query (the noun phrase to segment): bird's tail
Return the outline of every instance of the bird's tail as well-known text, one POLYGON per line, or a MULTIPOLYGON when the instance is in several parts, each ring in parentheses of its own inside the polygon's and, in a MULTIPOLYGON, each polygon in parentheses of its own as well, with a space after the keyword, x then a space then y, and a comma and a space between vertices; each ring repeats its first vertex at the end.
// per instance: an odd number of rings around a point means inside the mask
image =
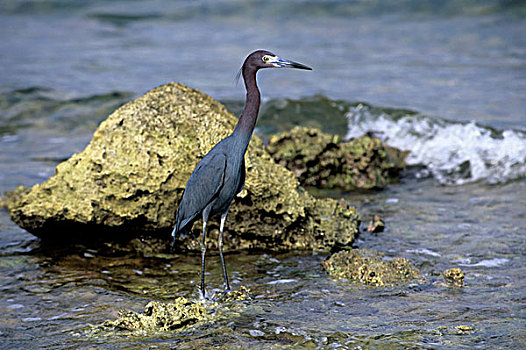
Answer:
POLYGON ((177 239, 179 238, 180 234, 180 233, 178 229, 178 224, 176 224, 172 232, 173 241, 172 242, 172 247, 171 245, 172 252, 175 248, 177 239))
POLYGON ((176 241, 181 238, 184 238, 189 233, 190 229, 188 226, 188 225, 180 229, 178 224, 177 222, 171 234, 173 238, 172 245, 172 250, 174 249, 176 245, 176 241))

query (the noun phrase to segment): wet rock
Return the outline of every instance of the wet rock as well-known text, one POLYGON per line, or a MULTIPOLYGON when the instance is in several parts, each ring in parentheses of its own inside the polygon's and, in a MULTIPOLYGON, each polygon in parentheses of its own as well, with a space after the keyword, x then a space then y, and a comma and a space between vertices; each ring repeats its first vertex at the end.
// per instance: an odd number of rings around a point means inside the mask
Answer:
MULTIPOLYGON (((151 90, 143 96, 119 108, 100 124, 88 146, 84 150, 57 166, 55 175, 43 183, 34 186, 10 207, 11 217, 19 226, 40 237, 47 239, 94 240, 97 236, 105 241, 122 238, 127 241, 140 236, 139 244, 134 247, 152 247, 150 239, 155 239, 155 251, 167 249, 170 242, 169 234, 175 222, 175 212, 188 178, 198 161, 219 141, 231 133, 237 121, 221 104, 199 91, 180 84, 170 83, 151 90)), ((355 209, 328 199, 318 201, 301 188, 295 175, 284 167, 275 163, 258 137, 253 136, 246 157, 247 176, 244 189, 231 206, 224 239, 224 251, 253 248, 278 250, 299 249, 330 250, 336 244, 349 245, 357 234, 360 219, 355 209)), ((199 242, 191 234, 178 243, 181 249, 200 250, 199 242)), ((209 225, 209 245, 212 249, 217 243, 218 220, 210 220, 209 225)), ((194 227, 194 236, 199 236, 201 226, 199 222, 194 227)))
POLYGON ((107 321, 102 325, 105 328, 134 331, 167 331, 180 330, 186 327, 207 319, 207 313, 206 308, 202 302, 193 302, 183 297, 179 297, 172 303, 162 303, 154 301, 149 302, 146 306, 143 313, 139 313, 132 311, 121 311, 118 319, 114 321, 107 321))
POLYGON ((453 286, 458 287, 464 287, 464 274, 460 268, 451 268, 444 271, 443 275, 447 283, 453 286))
POLYGON ((14 207, 19 200, 25 195, 29 192, 30 189, 25 186, 21 185, 18 185, 14 190, 5 192, 0 198, 0 208, 5 208, 9 209, 10 207, 14 207))
POLYGON ((318 129, 300 127, 296 127, 289 132, 285 132, 270 138, 268 148, 269 152, 277 162, 285 166, 297 175, 302 185, 320 188, 346 190, 380 188, 392 182, 397 180, 404 166, 404 160, 408 153, 385 145, 378 138, 365 136, 344 142, 340 136, 326 134, 318 129))
POLYGON ((239 290, 231 291, 224 293, 219 299, 220 302, 225 303, 237 301, 243 301, 250 300, 253 298, 250 294, 250 289, 244 286, 240 286, 239 290))
POLYGON ((310 208, 310 218, 305 228, 305 235, 295 235, 290 237, 291 248, 296 247, 312 247, 313 250, 320 251, 336 250, 345 247, 349 247, 354 241, 358 234, 357 228, 360 226, 360 217, 355 207, 348 205, 345 201, 336 202, 332 199, 326 198, 316 200, 315 206, 310 208), (307 233, 312 232, 312 234, 307 233))
POLYGON ((366 231, 375 233, 382 232, 383 232, 385 228, 385 224, 384 220, 377 215, 374 215, 372 220, 369 223, 366 229, 366 231))
POLYGON ((177 331, 184 330, 190 326, 208 323, 217 322, 223 319, 229 319, 243 308, 244 302, 251 300, 250 291, 247 287, 242 286, 237 290, 228 292, 212 298, 216 301, 209 300, 205 302, 201 301, 192 301, 180 296, 170 303, 163 303, 155 301, 150 301, 145 307, 144 311, 140 313, 129 310, 120 310, 118 319, 105 321, 102 325, 94 326, 91 330, 94 334, 114 330, 120 331, 147 332, 158 332, 177 331))
POLYGON ((457 332, 457 334, 463 335, 466 334, 470 334, 474 332, 474 328, 470 326, 464 325, 458 325, 460 326, 456 326, 455 328, 457 332))
POLYGON ((420 277, 420 273, 407 259, 400 257, 388 260, 383 254, 369 249, 354 249, 350 250, 344 250, 334 254, 326 260, 322 262, 322 265, 334 279, 346 279, 351 282, 358 282, 367 285, 376 287, 401 283, 416 279, 420 277))

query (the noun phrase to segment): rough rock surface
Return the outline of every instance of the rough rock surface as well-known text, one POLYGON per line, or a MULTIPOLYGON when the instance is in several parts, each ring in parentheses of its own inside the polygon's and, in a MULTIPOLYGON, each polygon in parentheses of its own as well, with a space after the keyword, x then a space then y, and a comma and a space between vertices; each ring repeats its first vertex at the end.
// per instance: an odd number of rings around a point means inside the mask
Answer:
MULTIPOLYGON (((121 237, 128 239, 139 236, 162 238, 168 246, 170 231, 174 224, 176 208, 188 178, 200 158, 206 154, 214 144, 231 133, 237 121, 222 105, 205 94, 180 84, 170 83, 151 90, 141 97, 119 108, 100 124, 88 146, 84 150, 57 166, 55 175, 43 183, 34 186, 27 194, 23 194, 9 207, 12 219, 21 227, 42 238, 55 239, 89 240, 99 237, 110 240, 121 237)), ((355 209, 329 199, 317 200, 301 189, 295 175, 284 167, 275 163, 265 149, 261 140, 254 135, 246 156, 247 173, 245 187, 232 205, 227 222, 224 242, 226 250, 256 248, 280 250, 299 249, 330 250, 335 245, 350 246, 358 231, 359 217, 355 209)), ((199 249, 199 242, 189 236, 179 243, 182 249, 199 249)), ((218 220, 211 220, 209 227, 210 246, 216 243, 218 220)), ((197 236, 200 232, 201 224, 195 224, 193 233, 197 236)))
POLYGON ((302 185, 320 188, 346 190, 380 188, 398 179, 400 173, 403 169, 407 153, 385 145, 378 138, 364 136, 345 142, 338 136, 324 133, 318 129, 300 127, 296 127, 289 132, 285 132, 270 138, 268 149, 276 161, 294 172, 298 177, 302 185))
POLYGON ((251 300, 250 290, 242 285, 239 290, 231 291, 211 300, 203 301, 193 301, 183 297, 177 297, 173 302, 163 303, 156 301, 150 301, 145 307, 142 313, 129 310, 120 310, 119 317, 115 320, 107 320, 102 324, 97 326, 93 326, 90 330, 92 334, 101 334, 101 332, 114 331, 131 331, 135 333, 147 333, 162 332, 183 331, 193 326, 200 326, 206 324, 216 324, 225 318, 231 319, 233 315, 238 315, 240 310, 243 308, 244 303, 251 300))
POLYGON ((350 282, 358 282, 367 285, 376 287, 395 284, 408 281, 419 278, 420 274, 416 268, 405 258, 398 257, 391 260, 386 259, 384 255, 373 250, 367 249, 354 249, 350 250, 344 250, 334 254, 329 258, 322 262, 322 266, 328 271, 331 276, 337 279, 346 279, 350 282))
POLYGON ((198 322, 203 321, 207 318, 207 312, 204 303, 197 302, 193 302, 183 297, 179 297, 172 303, 164 303, 152 301, 147 304, 143 313, 139 313, 132 311, 121 311, 117 320, 113 321, 106 321, 102 327, 107 328, 135 331, 170 331, 183 329, 198 322))
POLYGON ((444 271, 443 275, 445 279, 450 285, 461 288, 465 286, 464 279, 465 279, 465 275, 464 274, 460 268, 451 268, 444 271))

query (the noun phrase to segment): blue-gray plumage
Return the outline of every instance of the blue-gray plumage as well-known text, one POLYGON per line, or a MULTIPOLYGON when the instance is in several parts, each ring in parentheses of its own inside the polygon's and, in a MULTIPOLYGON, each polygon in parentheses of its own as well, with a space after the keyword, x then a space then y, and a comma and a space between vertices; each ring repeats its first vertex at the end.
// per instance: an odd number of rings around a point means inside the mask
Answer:
POLYGON ((177 211, 176 224, 172 233, 175 245, 177 237, 191 230, 193 223, 201 216, 203 220, 203 228, 201 246, 201 295, 205 299, 205 284, 204 280, 206 247, 205 243, 207 222, 210 216, 217 214, 221 214, 220 229, 218 244, 226 291, 230 290, 227 273, 222 250, 222 243, 224 226, 229 207, 234 197, 242 190, 245 179, 245 165, 244 156, 250 141, 257 119, 260 103, 260 94, 256 81, 256 72, 262 68, 278 68, 287 67, 310 70, 311 68, 298 63, 282 59, 268 51, 259 50, 250 54, 245 60, 240 72, 242 74, 247 92, 245 107, 232 134, 222 140, 207 153, 196 166, 187 183, 177 211))

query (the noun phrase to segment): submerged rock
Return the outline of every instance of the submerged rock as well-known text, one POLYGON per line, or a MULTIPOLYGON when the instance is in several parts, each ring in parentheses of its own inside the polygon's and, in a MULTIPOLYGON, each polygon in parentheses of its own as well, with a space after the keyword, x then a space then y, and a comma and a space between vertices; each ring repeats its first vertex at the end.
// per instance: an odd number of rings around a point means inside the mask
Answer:
POLYGON ((463 335, 466 334, 470 334, 474 332, 475 330, 473 327, 465 325, 458 325, 460 326, 456 326, 455 328, 457 332, 457 334, 463 335))
MULTIPOLYGON (((128 240, 138 236, 165 240, 167 249, 170 240, 168 235, 175 222, 175 212, 188 178, 198 161, 219 141, 231 133, 237 121, 221 104, 199 91, 180 84, 170 83, 151 90, 141 97, 119 108, 100 124, 88 146, 84 150, 57 166, 55 175, 43 183, 34 186, 9 207, 13 221, 33 234, 46 239, 94 240, 97 236, 107 241, 122 237, 128 240)), ((244 189, 232 204, 227 222, 224 243, 224 251, 251 248, 281 250, 296 249, 330 250, 335 245, 350 245, 358 232, 359 217, 355 209, 328 199, 316 200, 301 188, 295 175, 272 159, 257 136, 253 136, 246 157, 246 181, 244 189)), ((178 243, 182 249, 200 250, 199 242, 190 235, 178 243)), ((217 243, 218 221, 212 219, 209 223, 209 247, 217 243)), ((194 235, 199 236, 201 226, 198 222, 194 227, 194 235)))
POLYGON ((328 272, 331 276, 337 279, 346 279, 351 282, 358 282, 367 285, 376 287, 401 283, 416 279, 420 277, 420 273, 406 258, 398 257, 389 260, 381 253, 368 249, 353 249, 351 250, 344 250, 334 254, 326 260, 322 262, 322 265, 328 272))
POLYGON ((172 303, 163 303, 155 301, 149 302, 146 306, 143 313, 139 313, 132 311, 121 311, 117 320, 113 321, 106 321, 103 325, 104 328, 133 331, 142 331, 146 332, 153 331, 168 331, 179 330, 204 320, 208 317, 205 305, 200 302, 193 302, 183 297, 179 297, 172 303))
POLYGON ((229 291, 223 294, 219 299, 220 302, 225 303, 233 302, 238 301, 244 301, 251 300, 252 298, 250 289, 244 286, 240 286, 239 290, 235 290, 229 291))
POLYGON ((223 319, 229 319, 241 309, 246 302, 251 300, 250 290, 246 287, 242 286, 237 290, 228 292, 215 297, 215 301, 192 301, 184 297, 178 297, 172 302, 168 303, 164 303, 156 301, 150 301, 145 307, 142 313, 129 310, 121 310, 116 320, 107 320, 102 324, 91 328, 92 333, 96 334, 100 332, 116 330, 119 331, 128 331, 145 333, 156 332, 181 331, 193 326, 211 323, 219 322, 223 319))
POLYGON ((0 198, 0 208, 5 208, 10 209, 10 208, 15 206, 18 201, 25 195, 29 192, 30 189, 25 186, 21 185, 18 185, 14 190, 5 192, 2 197, 1 195, 0 198))
POLYGON ((408 153, 385 145, 378 138, 365 136, 345 142, 338 136, 324 133, 318 129, 300 127, 296 127, 289 132, 285 132, 270 138, 268 149, 276 161, 294 172, 298 177, 302 185, 320 188, 346 190, 380 188, 392 182, 397 180, 404 167, 404 160, 408 153))

